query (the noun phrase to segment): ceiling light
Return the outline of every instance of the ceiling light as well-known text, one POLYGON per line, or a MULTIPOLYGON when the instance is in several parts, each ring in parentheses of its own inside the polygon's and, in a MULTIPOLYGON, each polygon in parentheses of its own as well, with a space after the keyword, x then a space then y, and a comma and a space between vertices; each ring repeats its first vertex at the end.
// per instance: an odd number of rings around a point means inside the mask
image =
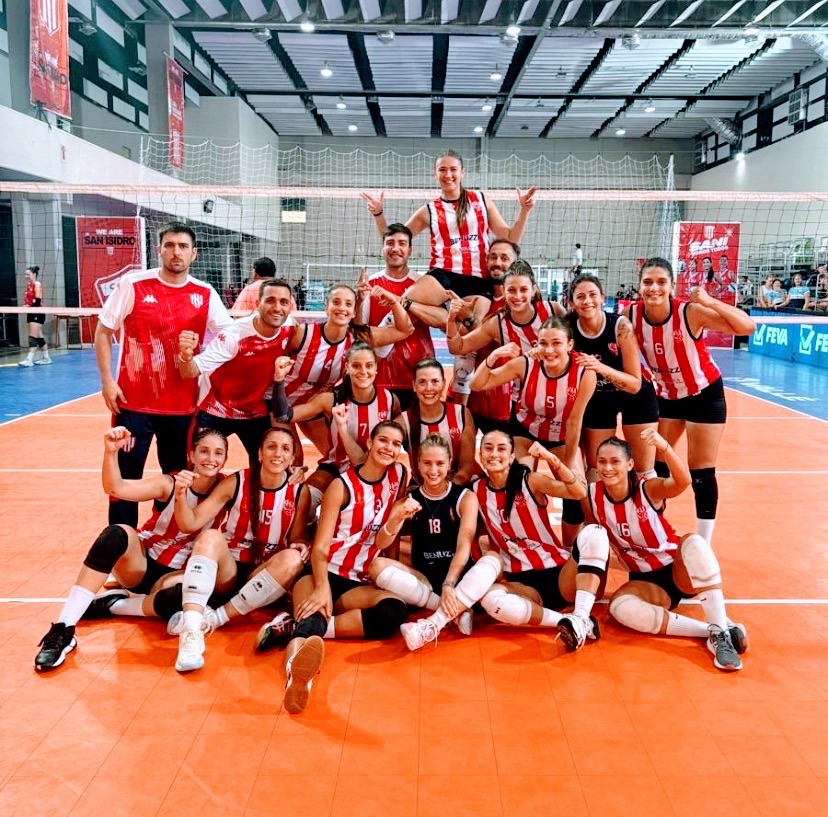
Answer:
POLYGON ((307 33, 313 33, 315 30, 315 26, 313 22, 306 18, 301 21, 299 25, 301 31, 307 33))
POLYGON ((641 36, 636 32, 622 36, 621 41, 622 47, 628 50, 634 50, 641 46, 641 36))
POLYGON ((376 35, 378 40, 385 44, 391 43, 395 38, 395 32, 390 29, 380 30, 376 35))
POLYGON ((327 61, 323 65, 320 71, 321 76, 325 78, 329 78, 333 76, 333 71, 330 67, 327 61))
POLYGON ((760 29, 753 27, 749 27, 744 30, 744 42, 748 43, 759 42, 764 42, 765 38, 760 29))
POLYGON ((505 33, 510 37, 518 37, 521 31, 521 27, 515 24, 511 24, 506 28, 505 33))
POLYGON ((744 152, 740 151, 736 154, 736 156, 735 157, 737 161, 741 161, 744 160, 745 156, 744 152))
POLYGON ((502 80, 503 75, 499 68, 500 67, 496 64, 495 68, 490 75, 490 79, 493 81, 498 81, 502 80))
POLYGON ((88 21, 84 21, 79 27, 79 31, 82 35, 87 36, 91 36, 97 33, 97 29, 95 25, 88 21))
POLYGON ((347 129, 351 132, 355 132, 358 130, 358 126, 355 124, 350 124, 347 129))
POLYGON ((646 101, 644 111, 647 113, 655 113, 656 107, 651 99, 646 101))
POLYGON ((516 46, 519 40, 517 36, 513 36, 505 32, 500 35, 500 41, 502 45, 509 46, 516 46))
POLYGON ((347 108, 347 105, 344 100, 342 96, 340 96, 338 101, 336 103, 336 108, 340 110, 343 110, 347 108))
POLYGON ((621 137, 619 136, 623 136, 626 134, 626 130, 623 128, 619 128, 615 131, 615 135, 621 137))
POLYGON ((481 110, 485 112, 491 111, 493 107, 491 103, 488 99, 486 99, 481 107, 481 110))
POLYGON ((147 76, 147 67, 144 65, 139 63, 129 66, 129 71, 137 76, 147 76))
POLYGON ((484 128, 479 125, 474 127, 474 133, 475 133, 479 134, 483 132, 484 128))
POLYGON ((272 37, 270 30, 267 28, 263 27, 261 28, 257 28, 252 31, 253 36, 258 40, 263 43, 267 43, 272 37))

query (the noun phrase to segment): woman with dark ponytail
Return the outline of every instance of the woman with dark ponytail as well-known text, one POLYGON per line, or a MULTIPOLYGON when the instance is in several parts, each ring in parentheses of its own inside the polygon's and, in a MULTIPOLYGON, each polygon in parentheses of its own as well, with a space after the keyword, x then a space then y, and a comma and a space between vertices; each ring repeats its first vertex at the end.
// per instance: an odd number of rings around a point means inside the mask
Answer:
MULTIPOLYGON (((27 357, 17 364, 23 367, 31 367, 35 365, 46 365, 52 363, 43 331, 46 316, 42 314, 30 313, 25 316, 28 324, 28 339, 29 349, 27 357), (42 356, 35 361, 34 356, 37 350, 42 356)), ((43 290, 42 285, 38 278, 40 270, 39 266, 33 265, 26 269, 25 274, 26 288, 24 294, 24 302, 27 307, 43 307, 43 290)))

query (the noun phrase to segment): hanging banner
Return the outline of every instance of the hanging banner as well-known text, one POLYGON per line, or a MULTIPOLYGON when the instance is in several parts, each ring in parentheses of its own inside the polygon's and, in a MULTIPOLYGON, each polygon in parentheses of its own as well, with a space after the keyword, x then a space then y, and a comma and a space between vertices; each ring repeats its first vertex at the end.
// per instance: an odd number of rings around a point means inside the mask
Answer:
POLYGON ((31 0, 30 7, 30 97, 32 105, 39 105, 65 119, 71 119, 71 101, 69 76, 68 23, 68 5, 66 0, 31 0))
MULTIPOLYGON (((143 218, 96 218, 78 217, 76 221, 78 274, 79 284, 79 302, 81 307, 100 308, 117 286, 122 275, 130 271, 146 269, 145 226, 143 218)), ((82 342, 92 342, 93 338, 83 337, 82 342)))
MULTIPOLYGON (((713 297, 731 305, 736 304, 737 276, 740 246, 740 223, 704 222, 675 222, 673 236, 673 263, 676 274, 676 295, 686 299, 695 288, 702 287, 713 297)), ((732 348, 733 336, 722 333, 709 331, 705 333, 706 346, 732 348)))
POLYGON ((168 100, 168 126, 170 143, 169 154, 169 162, 172 167, 179 169, 184 169, 184 107, 185 103, 184 86, 184 70, 171 57, 166 56, 168 100))

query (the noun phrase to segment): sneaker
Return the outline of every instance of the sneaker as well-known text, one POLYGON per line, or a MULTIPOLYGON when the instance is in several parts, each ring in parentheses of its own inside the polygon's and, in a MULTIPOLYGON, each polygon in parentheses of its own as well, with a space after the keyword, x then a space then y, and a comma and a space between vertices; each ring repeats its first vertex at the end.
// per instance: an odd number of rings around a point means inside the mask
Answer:
POLYGON ((595 640, 600 639, 600 630, 597 622, 593 616, 584 617, 571 613, 562 616, 557 626, 559 636, 569 651, 573 652, 583 647, 588 639, 595 640))
POLYGON ((310 636, 304 642, 286 665, 287 680, 284 701, 284 707, 288 713, 295 714, 301 712, 306 708, 314 677, 320 670, 324 657, 325 650, 323 638, 317 636, 310 636))
POLYGON ((287 645, 293 634, 295 627, 295 621, 289 612, 281 612, 269 622, 261 627, 256 636, 254 648, 255 652, 262 652, 287 645))
POLYGON ((736 623, 728 627, 728 631, 730 635, 732 643, 736 651, 739 655, 743 654, 749 650, 749 641, 746 629, 741 623, 736 623))
MULTIPOLYGON (((204 635, 210 635, 218 628, 218 621, 216 612, 213 608, 206 606, 203 613, 201 628, 204 635)), ((183 611, 176 611, 168 621, 167 626, 167 633, 172 636, 179 635, 184 631, 183 622, 183 611)))
POLYGON ((204 635, 200 630, 183 630, 179 635, 179 648, 175 665, 175 669, 180 672, 188 672, 202 668, 204 664, 204 654, 205 650, 204 635))
POLYGON ((473 615, 471 610, 466 610, 450 622, 450 624, 456 632, 464 636, 471 636, 473 629, 473 615))
POLYGON ((53 360, 50 358, 40 358, 42 359, 35 360, 34 363, 36 365, 49 365, 53 363, 53 360))
POLYGON ((409 650, 413 651, 432 641, 436 642, 439 634, 439 629, 429 618, 424 618, 413 622, 405 623, 400 626, 401 633, 409 650))
POLYGON ((81 619, 86 620, 95 620, 115 617, 110 608, 118 601, 129 598, 128 592, 122 589, 114 589, 98 595, 94 597, 86 611, 82 614, 81 619))
POLYGON ((708 650, 714 655, 714 665, 719 669, 726 671, 734 671, 742 669, 742 663, 731 637, 730 628, 724 630, 712 623, 708 628, 710 633, 706 643, 708 650))
POLYGON ((77 642, 74 636, 75 627, 60 623, 54 623, 39 644, 41 648, 36 657, 34 663, 35 669, 39 671, 48 671, 59 667, 64 661, 67 654, 76 647, 77 642))
POLYGON ((34 363, 33 361, 27 358, 21 361, 19 361, 17 365, 21 367, 33 367, 34 363))

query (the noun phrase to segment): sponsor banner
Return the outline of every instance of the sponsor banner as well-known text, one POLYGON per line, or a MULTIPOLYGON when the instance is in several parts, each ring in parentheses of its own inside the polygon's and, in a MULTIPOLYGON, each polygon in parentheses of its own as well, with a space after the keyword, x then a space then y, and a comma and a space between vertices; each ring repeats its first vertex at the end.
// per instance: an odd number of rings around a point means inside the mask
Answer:
MULTIPOLYGON (((828 368, 828 324, 810 324, 806 318, 799 322, 790 322, 769 324, 759 323, 756 330, 749 338, 749 348, 752 353, 773 357, 821 368, 828 368)), ((753 316, 770 315, 779 316, 775 311, 751 310, 753 316)))
MULTIPOLYGON (((78 217, 76 221, 77 248, 80 306, 100 308, 116 287, 122 275, 129 272, 146 268, 144 218, 96 218, 78 217)), ((91 342, 92 338, 83 337, 83 342, 91 342)))
MULTIPOLYGON (((728 222, 675 222, 673 236, 673 264, 676 275, 676 295, 686 299, 695 288, 702 287, 713 297, 732 305, 736 304, 737 279, 740 245, 740 223, 728 222)), ((731 335, 707 331, 705 335, 705 345, 712 347, 733 348, 733 339, 731 335)))
POLYGON ((168 101, 168 126, 170 142, 169 155, 169 161, 171 166, 181 170, 184 166, 184 108, 185 104, 184 85, 184 70, 170 57, 166 57, 168 101))
POLYGON ((68 24, 68 5, 66 0, 30 0, 30 97, 32 105, 39 105, 63 118, 71 119, 71 102, 69 77, 68 24))

